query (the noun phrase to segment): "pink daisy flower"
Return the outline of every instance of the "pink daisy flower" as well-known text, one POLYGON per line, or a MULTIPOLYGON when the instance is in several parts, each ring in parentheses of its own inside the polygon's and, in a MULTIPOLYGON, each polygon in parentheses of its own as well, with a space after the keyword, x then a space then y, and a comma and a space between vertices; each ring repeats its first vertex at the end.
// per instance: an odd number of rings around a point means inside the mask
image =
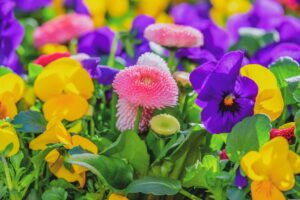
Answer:
POLYGON ((145 38, 162 46, 169 47, 183 48, 184 47, 188 48, 189 47, 199 47, 203 45, 203 36, 201 32, 194 28, 187 26, 171 24, 156 23, 158 24, 153 24, 148 26, 145 31, 144 34, 145 38))
POLYGON ((94 29, 93 22, 91 18, 85 15, 82 15, 74 13, 73 14, 69 14, 61 16, 47 22, 35 30, 34 35, 34 42, 35 46, 39 48, 40 47, 46 44, 50 43, 59 44, 67 42, 73 39, 93 30, 94 29))
MULTIPOLYGON (((136 115, 138 108, 138 107, 132 104, 126 100, 124 99, 119 99, 117 107, 118 107, 117 120, 117 128, 121 131, 129 130, 134 128, 134 126, 136 115)), ((140 123, 139 128, 140 131, 144 131, 147 130, 149 122, 152 117, 152 116, 154 109, 145 108, 143 111, 140 123)))
POLYGON ((172 76, 168 73, 161 70, 157 68, 146 66, 141 66, 137 65, 128 68, 122 71, 117 74, 113 83, 113 87, 118 95, 120 99, 125 99, 133 105, 137 106, 141 106, 145 108, 163 108, 169 106, 175 106, 177 102, 178 89, 175 81, 172 76))
POLYGON ((143 54, 138 58, 137 65, 139 65, 153 67, 155 67, 159 69, 168 73, 170 73, 170 71, 167 65, 167 64, 164 59, 157 55, 153 53, 149 52, 143 54))
POLYGON ((118 129, 122 131, 134 128, 134 123, 139 105, 143 107, 143 111, 139 128, 142 132, 147 129, 154 110, 155 109, 161 109, 169 106, 171 107, 176 105, 178 96, 178 88, 176 82, 173 78, 163 59, 156 55, 147 53, 141 56, 138 60, 138 65, 130 67, 118 73, 115 78, 113 83, 113 87, 119 97, 118 103, 117 124, 118 129))

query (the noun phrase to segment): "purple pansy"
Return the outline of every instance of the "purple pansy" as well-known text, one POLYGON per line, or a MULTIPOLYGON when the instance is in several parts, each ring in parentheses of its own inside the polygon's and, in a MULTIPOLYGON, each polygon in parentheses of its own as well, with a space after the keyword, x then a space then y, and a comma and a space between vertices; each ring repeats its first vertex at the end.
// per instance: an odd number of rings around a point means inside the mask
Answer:
POLYGON ((20 44, 24 36, 24 30, 20 23, 16 20, 13 13, 13 10, 15 3, 9 0, 0 0, 0 65, 3 65, 9 67, 17 73, 22 73, 23 69, 20 63, 19 62, 18 57, 16 53, 16 50, 20 44))
POLYGON ((111 68, 111 67, 100 65, 100 59, 99 57, 95 57, 93 58, 89 58, 81 60, 81 62, 84 68, 87 70, 91 77, 92 78, 97 80, 99 84, 108 85, 112 84, 113 81, 115 76, 119 71, 119 70, 111 68))
POLYGON ((48 6, 51 2, 51 0, 14 0, 16 4, 16 8, 24 12, 30 12, 38 10, 42 8, 43 7, 48 6))
POLYGON ((285 42, 276 42, 278 43, 273 43, 262 48, 255 53, 251 59, 251 63, 254 63, 262 65, 266 67, 268 67, 268 66, 279 58, 283 56, 288 56, 292 58, 298 62, 300 62, 300 47, 299 45, 295 43, 285 42))
MULTIPOLYGON (((79 38, 78 45, 78 52, 83 53, 85 53, 91 56, 98 57, 102 55, 107 55, 110 53, 111 47, 112 46, 115 35, 115 34, 110 28, 106 27, 102 27, 86 34, 79 38)), ((122 43, 118 42, 116 53, 117 57, 121 52, 121 44, 122 43)))
POLYGON ((123 57, 126 62, 126 65, 129 66, 134 65, 137 61, 138 57, 144 53, 147 52, 151 51, 148 40, 144 38, 144 31, 146 28, 148 26, 154 23, 155 23, 155 21, 152 17, 144 15, 138 15, 134 20, 131 27, 130 34, 134 36, 134 40, 135 39, 139 40, 139 44, 137 44, 133 45, 134 52, 134 56, 132 56, 128 55, 125 51, 122 53, 122 59, 123 57))
POLYGON ((255 82, 248 78, 240 76, 239 72, 242 65, 244 53, 240 51, 226 53, 218 62, 207 62, 193 71, 190 76, 190 80, 194 89, 198 94, 196 102, 202 108, 201 117, 203 124, 210 133, 217 133, 230 132, 233 126, 244 118, 253 115, 256 96, 257 96, 258 88, 255 82))
POLYGON ((64 5, 68 8, 69 8, 73 9, 76 13, 89 15, 89 11, 87 6, 85 4, 83 0, 64 0, 64 5))

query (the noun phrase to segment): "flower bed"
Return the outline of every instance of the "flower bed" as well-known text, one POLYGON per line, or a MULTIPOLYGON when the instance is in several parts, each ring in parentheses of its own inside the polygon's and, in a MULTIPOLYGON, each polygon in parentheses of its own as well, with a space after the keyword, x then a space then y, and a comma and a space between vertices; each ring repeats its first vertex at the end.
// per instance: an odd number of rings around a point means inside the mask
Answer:
POLYGON ((299 1, 277 0, 213 0, 209 1, 149 0, 130 1, 126 0, 0 0, 0 199, 9 200, 65 200, 69 199, 84 200, 182 200, 186 199, 197 200, 203 199, 230 200, 250 199, 259 200, 300 199, 300 131, 299 105, 300 101, 300 39, 299 1))

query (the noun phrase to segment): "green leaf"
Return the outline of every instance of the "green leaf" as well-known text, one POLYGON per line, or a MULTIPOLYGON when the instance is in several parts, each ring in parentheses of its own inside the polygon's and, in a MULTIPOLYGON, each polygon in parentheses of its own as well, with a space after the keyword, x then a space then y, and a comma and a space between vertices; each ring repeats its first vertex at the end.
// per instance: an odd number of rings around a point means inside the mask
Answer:
POLYGON ((17 116, 16 115, 13 121, 13 124, 17 126, 17 130, 22 132, 29 133, 40 133, 45 131, 47 123, 42 114, 38 112, 34 111, 22 111, 24 112, 20 112, 17 116))
POLYGON ((66 200, 68 196, 68 193, 62 188, 52 188, 50 189, 45 191, 42 196, 42 200, 66 200))
POLYGON ((294 119, 295 125, 295 137, 298 139, 296 140, 300 140, 300 110, 298 110, 295 115, 294 119))
POLYGON ((115 158, 111 158, 103 155, 97 155, 88 153, 79 154, 71 155, 67 160, 68 163, 75 164, 86 168, 99 177, 103 184, 109 187, 113 190, 121 190, 125 188, 132 181, 133 177, 133 172, 132 167, 123 160, 115 158))
POLYGON ((212 135, 212 137, 210 143, 210 147, 213 151, 217 151, 221 150, 222 147, 225 142, 226 142, 228 134, 224 134, 226 133, 222 134, 216 134, 212 135))
POLYGON ((289 57, 281 57, 275 62, 270 65, 270 69, 271 71, 275 76, 277 80, 279 88, 280 88, 282 93, 285 105, 288 105, 296 103, 294 99, 290 90, 289 89, 287 80, 296 76, 300 75, 300 69, 299 65, 296 61, 289 57))
POLYGON ((31 63, 30 63, 28 67, 28 72, 29 78, 33 83, 34 81, 37 77, 43 70, 43 67, 39 65, 31 63))
POLYGON ((277 32, 276 31, 268 32, 265 31, 260 29, 254 28, 242 28, 239 33, 240 37, 239 41, 230 48, 230 50, 236 50, 241 49, 247 51, 248 55, 252 56, 257 50, 269 44, 274 42, 279 41, 279 36, 277 32))
POLYGON ((217 181, 217 176, 220 171, 220 162, 218 158, 211 155, 205 155, 201 163, 200 161, 196 162, 192 167, 187 168, 187 172, 183 180, 183 186, 186 187, 190 187, 205 188, 210 189, 208 188, 216 186, 218 179, 217 181))
POLYGON ((178 193, 181 189, 181 185, 180 181, 168 178, 160 177, 144 177, 141 179, 133 181, 130 185, 129 184, 126 190, 126 193, 140 193, 158 195, 156 196, 165 195, 174 195, 178 193))
POLYGON ((261 114, 246 118, 234 126, 231 132, 227 138, 226 151, 231 161, 235 162, 239 162, 240 158, 249 151, 254 150, 258 150, 263 144, 269 140, 269 133, 272 126, 269 118, 266 115, 261 114))
POLYGON ((140 139, 140 137, 133 131, 127 131, 123 133, 119 135, 119 137, 108 149, 103 152, 103 154, 108 156, 117 158, 126 159, 133 167, 138 174, 139 175, 145 175, 147 172, 149 166, 149 162, 150 158, 147 149, 147 147, 144 141, 140 139))
POLYGON ((9 73, 12 73, 12 70, 11 69, 4 66, 0 66, 0 76, 2 76, 9 73))

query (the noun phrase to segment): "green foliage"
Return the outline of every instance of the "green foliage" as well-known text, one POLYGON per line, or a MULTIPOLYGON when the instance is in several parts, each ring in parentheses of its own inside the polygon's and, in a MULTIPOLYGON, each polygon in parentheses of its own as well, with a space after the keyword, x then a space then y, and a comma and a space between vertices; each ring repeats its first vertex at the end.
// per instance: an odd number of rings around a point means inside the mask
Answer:
POLYGON ((254 28, 242 28, 239 33, 240 37, 239 41, 230 48, 231 51, 235 50, 239 50, 239 49, 244 50, 249 54, 247 55, 251 56, 259 49, 273 42, 275 42, 279 40, 279 36, 277 32, 273 31, 274 32, 266 32, 260 29, 254 28))
POLYGON ((294 98, 293 97, 292 93, 289 88, 288 85, 287 79, 300 75, 300 69, 299 65, 296 61, 289 57, 281 57, 275 62, 270 65, 270 69, 277 79, 278 85, 281 90, 285 105, 288 105, 296 103, 294 98))
POLYGON ((63 188, 55 187, 54 187, 50 189, 45 191, 42 196, 42 200, 67 200, 68 194, 63 188))
POLYGON ((109 188, 114 191, 125 189, 128 184, 133 180, 133 170, 131 166, 123 160, 116 158, 112 158, 102 155, 98 155, 87 153, 80 154, 75 154, 70 156, 66 161, 71 164, 75 164, 86 168, 99 177, 102 183, 109 188))
POLYGON ((12 73, 12 70, 11 69, 4 66, 0 66, 0 77, 6 74, 11 73, 12 73))
POLYGON ((226 150, 229 157, 231 161, 235 162, 239 162, 240 158, 249 151, 254 150, 258 150, 263 144, 269 140, 269 133, 272 126, 269 118, 265 115, 260 114, 254 116, 245 118, 240 122, 234 126, 231 132, 227 138, 226 150))
POLYGON ((30 82, 33 84, 38 75, 42 72, 43 68, 42 66, 36 64, 30 63, 28 67, 28 74, 30 82))
POLYGON ((45 131, 47 123, 42 114, 38 112, 34 111, 24 111, 22 112, 21 112, 14 118, 13 123, 16 126, 17 130, 22 132, 29 133, 40 133, 44 131, 45 131))
POLYGON ((158 177, 143 177, 143 178, 133 181, 126 189, 126 193, 140 193, 158 195, 174 195, 178 193, 181 189, 181 185, 180 181, 168 178, 158 177))
POLYGON ((149 156, 145 142, 142 140, 140 138, 134 131, 127 131, 123 133, 122 133, 116 141, 107 149, 103 152, 103 154, 109 156, 122 159, 126 159, 133 167, 135 171, 139 176, 141 175, 145 175, 147 172, 149 165, 149 156))

